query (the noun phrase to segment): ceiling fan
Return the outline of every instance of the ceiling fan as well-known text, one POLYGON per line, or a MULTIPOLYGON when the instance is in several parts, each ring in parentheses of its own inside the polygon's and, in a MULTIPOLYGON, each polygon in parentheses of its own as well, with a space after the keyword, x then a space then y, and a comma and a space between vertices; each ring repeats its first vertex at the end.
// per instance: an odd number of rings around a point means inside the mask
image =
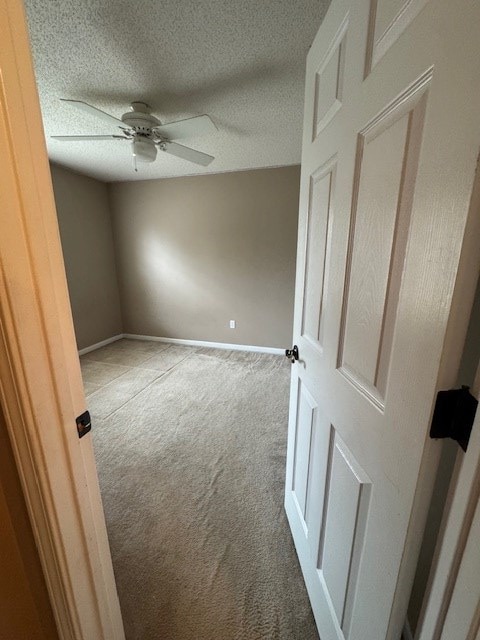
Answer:
POLYGON ((209 116, 205 114, 165 124, 161 123, 156 117, 151 114, 151 108, 144 102, 132 102, 130 111, 122 115, 120 119, 82 101, 62 99, 61 100, 79 110, 94 116, 120 129, 122 133, 103 135, 90 135, 50 136, 54 139, 61 141, 125 140, 131 143, 135 171, 137 171, 136 162, 149 163, 154 162, 157 156, 157 149, 183 159, 206 167, 213 161, 214 157, 177 143, 174 140, 213 133, 218 129, 209 116))

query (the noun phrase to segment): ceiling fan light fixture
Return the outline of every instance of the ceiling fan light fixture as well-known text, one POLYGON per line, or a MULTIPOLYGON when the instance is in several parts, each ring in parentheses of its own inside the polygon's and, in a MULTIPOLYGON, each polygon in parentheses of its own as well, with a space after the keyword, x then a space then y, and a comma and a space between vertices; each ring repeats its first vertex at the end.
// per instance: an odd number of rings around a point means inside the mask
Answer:
POLYGON ((138 162, 151 163, 155 161, 157 154, 157 149, 154 142, 147 138, 135 138, 132 143, 132 152, 138 162))
POLYGON ((210 134, 218 129, 209 116, 205 114, 163 124, 154 116, 150 113, 151 109, 146 103, 138 101, 132 102, 130 111, 122 115, 120 119, 82 101, 66 99, 61 99, 64 103, 119 128, 122 132, 105 135, 80 135, 52 136, 55 140, 66 142, 79 141, 124 140, 131 144, 134 168, 137 172, 137 163, 152 163, 156 160, 158 147, 167 154, 178 157, 182 160, 206 167, 214 160, 213 156, 199 151, 178 143, 174 140, 210 134))

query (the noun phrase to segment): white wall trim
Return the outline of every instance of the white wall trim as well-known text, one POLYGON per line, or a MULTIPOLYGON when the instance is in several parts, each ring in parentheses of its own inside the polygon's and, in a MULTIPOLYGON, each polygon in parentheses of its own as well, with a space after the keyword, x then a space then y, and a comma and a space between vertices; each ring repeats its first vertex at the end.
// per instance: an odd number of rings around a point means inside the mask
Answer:
POLYGON ((124 334, 119 334, 112 337, 99 342, 92 345, 84 348, 78 351, 79 355, 83 355, 100 348, 121 339, 124 337, 124 334))
POLYGON ((123 334, 124 338, 149 341, 149 340, 182 345, 203 347, 230 350, 266 353, 280 355, 284 355, 284 349, 271 347, 258 346, 212 342, 170 338, 132 334, 123 334))

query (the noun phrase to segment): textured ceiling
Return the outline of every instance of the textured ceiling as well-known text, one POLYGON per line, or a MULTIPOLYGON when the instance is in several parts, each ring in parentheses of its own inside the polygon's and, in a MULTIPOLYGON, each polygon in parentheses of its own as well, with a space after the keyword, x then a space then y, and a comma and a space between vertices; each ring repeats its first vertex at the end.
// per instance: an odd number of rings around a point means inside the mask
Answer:
POLYGON ((328 5, 326 0, 25 0, 49 156, 52 161, 105 181, 145 179, 218 172, 300 163, 305 58, 328 5), (96 134, 116 133, 115 129, 60 102, 60 97, 85 101, 118 117, 128 110, 131 100, 141 100, 150 103, 153 112, 163 123, 205 113, 210 114, 219 131, 208 137, 180 141, 216 157, 210 166, 204 168, 160 152, 155 164, 139 166, 139 173, 134 173, 129 143, 121 141, 61 142, 49 139, 49 135, 96 134))

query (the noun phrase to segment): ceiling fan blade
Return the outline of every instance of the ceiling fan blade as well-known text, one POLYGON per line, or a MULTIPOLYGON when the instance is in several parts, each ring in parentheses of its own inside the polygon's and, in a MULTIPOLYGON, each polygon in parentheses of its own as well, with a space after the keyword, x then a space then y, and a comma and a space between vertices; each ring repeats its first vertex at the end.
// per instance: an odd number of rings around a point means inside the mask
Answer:
POLYGON ((108 140, 115 139, 126 140, 130 139, 126 136, 116 135, 70 135, 65 136, 49 136, 52 138, 61 141, 81 141, 104 140, 108 140))
POLYGON ((211 134, 217 131, 217 127, 208 115, 204 114, 205 115, 197 116, 182 120, 173 122, 155 127, 154 132, 169 139, 181 139, 211 134))
POLYGON ((119 126, 125 128, 130 128, 123 121, 103 111, 84 102, 75 100, 63 99, 59 99, 63 102, 69 104, 78 110, 82 111, 100 119, 110 124, 115 126, 119 126))
POLYGON ((160 149, 170 154, 191 162, 204 166, 208 166, 214 159, 214 157, 182 145, 172 142, 166 141, 160 144, 160 149))

